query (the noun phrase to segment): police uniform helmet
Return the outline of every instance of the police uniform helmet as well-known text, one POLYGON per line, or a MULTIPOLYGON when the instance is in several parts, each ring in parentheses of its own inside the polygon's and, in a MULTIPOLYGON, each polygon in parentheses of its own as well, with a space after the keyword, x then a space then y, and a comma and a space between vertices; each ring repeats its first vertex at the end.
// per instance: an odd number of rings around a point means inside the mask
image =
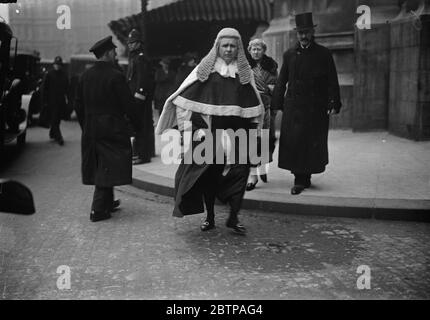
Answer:
POLYGON ((58 56, 56 57, 55 58, 53 64, 54 64, 62 66, 63 65, 63 61, 61 57, 62 56, 58 56))
POLYGON ((132 29, 128 35, 127 42, 127 43, 142 42, 141 36, 140 32, 136 29, 132 29))

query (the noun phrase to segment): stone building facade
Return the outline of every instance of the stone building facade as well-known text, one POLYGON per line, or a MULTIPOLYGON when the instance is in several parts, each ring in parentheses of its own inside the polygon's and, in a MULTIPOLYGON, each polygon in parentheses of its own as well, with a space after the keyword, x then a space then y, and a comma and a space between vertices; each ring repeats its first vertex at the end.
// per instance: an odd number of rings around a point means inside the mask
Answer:
POLYGON ((263 33, 263 37, 268 44, 268 53, 281 63, 283 52, 296 43, 294 15, 298 13, 313 11, 314 21, 318 25, 316 29, 316 41, 331 49, 337 66, 343 105, 341 113, 330 122, 333 128, 351 128, 356 131, 371 130, 387 130, 392 133, 415 140, 430 140, 430 84, 429 69, 430 53, 429 49, 430 33, 429 17, 430 11, 430 0, 274 0, 273 5, 273 18, 268 29, 263 33), (371 11, 370 29, 360 29, 355 25, 361 12, 357 13, 357 8, 361 5, 367 5, 371 11))
MULTIPOLYGON (((19 40, 19 48, 28 51, 39 51, 42 59, 51 60, 58 55, 62 56, 67 62, 72 54, 89 54, 88 49, 98 40, 113 33, 107 25, 109 21, 141 11, 141 0, 92 0, 88 1, 76 0, 19 0, 17 4, 9 4, 9 18, 11 27, 15 35, 19 40), (57 19, 62 15, 56 11, 62 5, 66 5, 70 8, 71 28, 62 30, 57 29, 57 19)), ((125 50, 120 45, 120 53, 125 50)), ((121 43, 115 39, 117 46, 121 43)))
MULTIPOLYGON (((281 65, 282 53, 296 42, 294 14, 312 11, 316 25, 316 40, 331 49, 338 70, 343 106, 341 113, 331 120, 332 128, 351 128, 356 131, 371 130, 387 130, 392 133, 415 140, 430 140, 430 21, 430 0, 261 0, 236 1, 244 4, 232 11, 230 0, 210 0, 211 6, 225 8, 221 15, 200 5, 187 16, 184 10, 172 10, 181 6, 177 0, 20 0, 18 4, 10 5, 9 18, 12 29, 18 38, 20 49, 40 52, 42 59, 52 60, 56 55, 61 55, 66 62, 72 54, 87 54, 89 48, 96 40, 113 33, 125 35, 136 17, 140 17, 144 6, 155 20, 151 22, 154 30, 153 42, 159 41, 160 54, 167 54, 170 49, 174 55, 187 50, 189 45, 181 40, 174 48, 162 48, 163 43, 172 43, 181 36, 193 34, 195 38, 187 41, 195 46, 199 39, 212 39, 220 27, 236 23, 238 28, 242 27, 245 38, 262 36, 268 44, 268 53, 281 65), (71 10, 71 30, 60 30, 55 26, 59 15, 57 8, 61 5, 68 5, 71 10), (356 13, 359 5, 367 5, 371 10, 371 29, 357 29, 356 22, 361 13, 356 13), (108 25, 113 21, 124 21, 114 33, 108 25), (249 11, 254 14, 252 22, 244 13, 249 11), (208 19, 214 15, 217 25, 208 19), (205 25, 205 18, 207 22, 212 28, 205 25), (234 20, 228 18, 233 13, 234 20), (186 32, 180 31, 185 26, 186 32)), ((120 41, 114 37, 120 55, 126 53, 120 41)), ((200 43, 194 50, 206 51, 206 46, 200 43)), ((193 4, 196 0, 181 0, 193 4)))

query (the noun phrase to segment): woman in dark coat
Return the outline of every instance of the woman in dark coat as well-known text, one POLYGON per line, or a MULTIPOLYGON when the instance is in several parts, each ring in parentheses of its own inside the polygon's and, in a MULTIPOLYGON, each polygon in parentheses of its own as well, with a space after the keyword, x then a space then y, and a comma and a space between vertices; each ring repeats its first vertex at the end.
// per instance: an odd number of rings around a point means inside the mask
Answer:
MULTIPOLYGON (((248 46, 248 51, 250 55, 249 61, 253 72, 257 88, 259 92, 265 108, 265 113, 263 125, 263 129, 269 130, 269 152, 268 163, 262 163, 257 166, 252 166, 247 186, 247 191, 250 191, 254 189, 258 181, 258 176, 260 176, 261 180, 266 183, 267 181, 267 169, 269 164, 272 160, 273 153, 275 148, 275 136, 274 119, 276 116, 276 111, 271 110, 270 105, 272 94, 277 78, 277 70, 278 66, 276 62, 265 54, 266 52, 267 46, 262 39, 253 39, 248 46)), ((261 138, 259 142, 260 148, 260 152, 262 152, 261 143, 261 138)))

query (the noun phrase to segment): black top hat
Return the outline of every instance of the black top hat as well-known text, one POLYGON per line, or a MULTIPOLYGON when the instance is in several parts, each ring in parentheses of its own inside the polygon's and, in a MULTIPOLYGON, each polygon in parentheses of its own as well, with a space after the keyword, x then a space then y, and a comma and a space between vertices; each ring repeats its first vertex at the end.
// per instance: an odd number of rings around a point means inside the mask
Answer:
POLYGON ((94 53, 97 58, 101 57, 105 52, 110 50, 116 48, 115 44, 112 41, 112 36, 107 36, 109 37, 104 38, 93 45, 89 50, 89 51, 94 53))
POLYGON ((298 14, 295 16, 296 26, 295 30, 300 31, 304 30, 311 29, 317 26, 318 25, 314 25, 312 16, 312 12, 308 12, 306 13, 298 14))
POLYGON ((56 56, 58 57, 55 57, 53 64, 56 64, 62 66, 63 64, 62 58, 60 56, 56 56))

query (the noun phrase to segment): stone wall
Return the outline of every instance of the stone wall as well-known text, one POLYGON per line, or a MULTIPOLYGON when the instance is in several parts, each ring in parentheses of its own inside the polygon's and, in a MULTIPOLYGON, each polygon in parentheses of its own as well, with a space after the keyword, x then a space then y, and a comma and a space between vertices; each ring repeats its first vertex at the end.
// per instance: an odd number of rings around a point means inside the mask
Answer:
POLYGON ((317 24, 315 37, 317 42, 329 48, 332 52, 337 69, 341 91, 342 106, 341 113, 333 117, 331 121, 331 128, 351 128, 352 96, 354 55, 353 48, 353 26, 355 18, 356 0, 335 0, 331 1, 325 0, 275 0, 274 5, 274 19, 270 22, 270 26, 263 34, 263 38, 268 46, 267 54, 275 59, 281 67, 282 63, 282 56, 285 51, 295 45, 297 40, 295 29, 295 14, 309 11, 313 12, 313 19, 315 24, 317 24))
POLYGON ((421 15, 419 19, 411 16, 392 22, 391 27, 390 79, 389 112, 389 123, 388 128, 390 132, 405 137, 416 140, 426 140, 430 139, 430 14, 421 15))
POLYGON ((355 54, 354 87, 352 119, 352 130, 363 130, 386 129, 388 125, 389 95, 390 53, 390 24, 380 24, 378 25, 372 25, 372 29, 355 30, 355 46, 354 50, 355 54))

